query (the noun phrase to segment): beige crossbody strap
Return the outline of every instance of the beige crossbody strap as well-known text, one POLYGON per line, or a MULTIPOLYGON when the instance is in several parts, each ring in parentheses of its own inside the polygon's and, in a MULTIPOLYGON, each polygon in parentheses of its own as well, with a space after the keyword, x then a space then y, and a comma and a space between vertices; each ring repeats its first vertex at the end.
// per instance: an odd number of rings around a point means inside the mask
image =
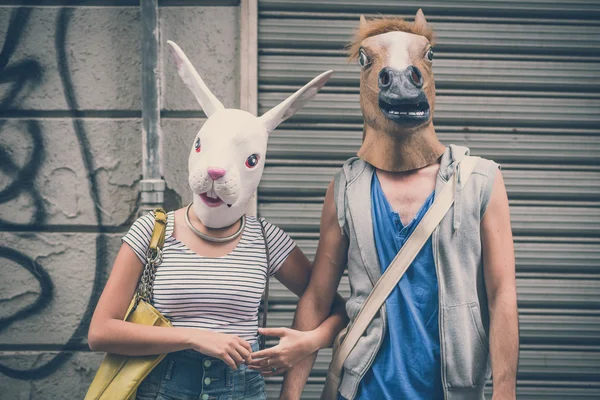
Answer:
MULTIPOLYGON (((263 293, 262 302, 262 310, 261 327, 266 329, 267 325, 267 320, 269 304, 269 285, 270 277, 269 273, 270 263, 271 262, 266 231, 264 226, 261 220, 259 218, 259 223, 261 227, 262 234, 265 248, 266 260, 266 278, 265 289, 263 293)), ((259 346, 260 350, 266 349, 266 337, 263 335, 259 335, 259 346)))
POLYGON ((337 392, 341 378, 343 364, 375 316, 416 256, 450 208, 454 200, 455 189, 457 184, 464 186, 471 174, 479 158, 469 156, 460 161, 460 165, 457 169, 458 173, 444 187, 426 214, 402 247, 385 272, 376 283, 372 291, 359 312, 353 324, 349 327, 346 336, 340 346, 334 354, 329 369, 325 387, 321 399, 326 400, 337 399, 337 392))

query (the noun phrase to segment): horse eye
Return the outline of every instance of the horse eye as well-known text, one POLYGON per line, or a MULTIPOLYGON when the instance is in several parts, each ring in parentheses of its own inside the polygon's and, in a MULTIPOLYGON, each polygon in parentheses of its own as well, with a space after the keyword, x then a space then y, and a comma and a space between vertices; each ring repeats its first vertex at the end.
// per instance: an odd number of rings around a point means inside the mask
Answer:
POLYGON ((245 165, 249 168, 254 168, 257 164, 258 166, 259 156, 256 154, 252 154, 252 155, 248 157, 245 163, 245 165))
POLYGON ((370 60, 365 51, 361 48, 359 51, 358 61, 360 66, 363 68, 367 67, 370 63, 370 60))
POLYGON ((195 150, 198 154, 201 150, 201 145, 200 138, 197 138, 194 146, 195 148, 195 150))
POLYGON ((431 62, 432 60, 433 62, 434 55, 433 48, 429 48, 425 56, 426 59, 431 62))

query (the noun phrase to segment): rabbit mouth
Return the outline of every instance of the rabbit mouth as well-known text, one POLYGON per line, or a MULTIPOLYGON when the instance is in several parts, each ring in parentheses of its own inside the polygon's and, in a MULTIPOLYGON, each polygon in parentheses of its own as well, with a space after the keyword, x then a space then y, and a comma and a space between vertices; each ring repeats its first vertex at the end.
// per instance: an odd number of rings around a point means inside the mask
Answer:
MULTIPOLYGON (((221 205, 226 203, 218 197, 214 191, 215 190, 211 190, 211 191, 206 192, 199 195, 202 201, 209 207, 217 207, 221 205)), ((228 208, 229 207, 233 206, 231 204, 227 204, 228 208)))

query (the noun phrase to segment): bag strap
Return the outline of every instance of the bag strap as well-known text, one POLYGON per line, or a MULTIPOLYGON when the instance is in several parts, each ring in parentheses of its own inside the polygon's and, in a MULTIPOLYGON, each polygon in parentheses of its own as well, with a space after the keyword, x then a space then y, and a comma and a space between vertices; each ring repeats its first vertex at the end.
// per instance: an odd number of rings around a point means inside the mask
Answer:
POLYGON ((340 382, 343 364, 386 300, 423 246, 444 217, 454 201, 454 193, 457 186, 457 181, 464 186, 471 174, 479 158, 470 156, 463 159, 455 172, 461 176, 450 180, 444 187, 430 208, 376 284, 360 310, 354 322, 349 328, 343 341, 333 356, 328 373, 335 381, 340 382))
MULTIPOLYGON (((269 282, 270 278, 269 273, 270 261, 270 257, 267 239, 266 233, 262 221, 258 218, 264 242, 266 257, 266 271, 267 269, 266 278, 265 289, 263 293, 262 301, 263 309, 262 313, 261 326, 262 328, 266 328, 267 324, 268 305, 269 289, 269 282)), ((264 349, 266 339, 264 335, 259 336, 259 343, 260 349, 264 349)))
POLYGON ((167 220, 167 215, 165 210, 161 208, 154 209, 155 223, 149 245, 149 251, 154 252, 158 250, 162 250, 164 245, 166 228, 167 220))
POLYGON ((167 220, 167 215, 165 210, 161 208, 154 209, 154 217, 155 221, 146 256, 146 262, 136 293, 136 300, 133 308, 134 310, 141 299, 150 304, 153 292, 153 286, 155 278, 157 266, 162 262, 162 249, 164 245, 167 220))

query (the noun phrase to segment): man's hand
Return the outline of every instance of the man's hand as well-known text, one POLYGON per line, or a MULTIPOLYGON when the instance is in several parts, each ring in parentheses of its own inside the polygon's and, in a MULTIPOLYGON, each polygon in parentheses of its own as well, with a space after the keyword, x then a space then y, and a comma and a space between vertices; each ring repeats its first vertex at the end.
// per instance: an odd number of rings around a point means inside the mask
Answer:
POLYGON ((261 371, 264 376, 270 376, 282 374, 308 356, 316 352, 319 348, 315 331, 301 331, 285 328, 260 328, 259 333, 266 336, 280 337, 279 344, 271 348, 259 351, 252 354, 252 362, 248 368, 261 371))
MULTIPOLYGON (((308 287, 298 302, 293 327, 301 331, 322 331, 319 348, 323 348, 333 342, 335 336, 347 323, 347 318, 344 312, 344 301, 336 292, 346 264, 348 244, 347 237, 343 236, 337 218, 337 213, 334 198, 333 181, 329 186, 325 197, 321 219, 319 243, 308 287), (325 320, 332 313, 331 317, 325 320)), ((299 399, 314 362, 316 354, 312 353, 300 361, 286 373, 279 399, 299 399)))

